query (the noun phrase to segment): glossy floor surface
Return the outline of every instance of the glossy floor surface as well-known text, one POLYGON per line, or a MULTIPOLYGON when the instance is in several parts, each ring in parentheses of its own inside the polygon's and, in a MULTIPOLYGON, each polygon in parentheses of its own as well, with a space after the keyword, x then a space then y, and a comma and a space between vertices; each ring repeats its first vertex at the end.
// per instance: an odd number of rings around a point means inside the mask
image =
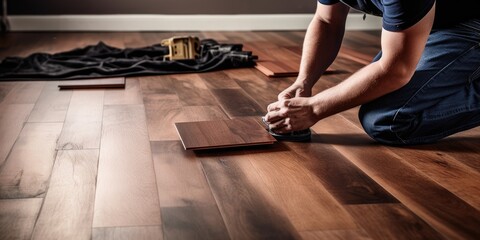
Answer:
MULTIPOLYGON (((58 81, 30 81, 0 82, 0 239, 479 239, 480 232, 480 127, 450 137, 434 144, 401 148, 378 145, 363 132, 356 116, 358 109, 354 108, 323 120, 312 127, 313 134, 310 142, 280 142, 272 145, 201 151, 188 151, 184 149, 174 126, 176 122, 211 120, 225 120, 242 117, 261 117, 279 92, 293 82, 294 77, 268 77, 254 67, 201 73, 126 78, 126 89, 58 90, 58 81)), ((305 32, 268 32, 58 33, 11 33, 0 36, 0 56, 26 56, 34 52, 58 52, 101 42, 118 47, 138 47, 153 44, 176 35, 194 35, 227 43, 250 43, 268 52, 268 48, 300 49, 305 32)), ((379 49, 379 32, 348 31, 345 36, 344 47, 332 67, 332 73, 322 77, 315 88, 315 93, 340 82, 369 61, 379 49)))

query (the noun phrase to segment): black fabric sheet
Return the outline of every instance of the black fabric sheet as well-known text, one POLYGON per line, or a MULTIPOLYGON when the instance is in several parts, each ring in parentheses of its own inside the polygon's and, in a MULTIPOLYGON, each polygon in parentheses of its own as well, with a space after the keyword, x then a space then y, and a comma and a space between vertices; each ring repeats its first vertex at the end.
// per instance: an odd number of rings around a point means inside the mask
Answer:
POLYGON ((16 57, 6 57, 0 64, 0 80, 24 80, 40 79, 45 80, 99 78, 104 77, 138 76, 182 73, 203 72, 222 69, 254 66, 256 57, 250 52, 242 51, 242 44, 220 44, 212 39, 205 39, 200 42, 200 58, 193 60, 164 61, 163 56, 169 53, 168 47, 157 44, 140 48, 129 48, 121 49, 109 46, 102 42, 82 48, 54 54, 36 53, 24 58, 16 57))

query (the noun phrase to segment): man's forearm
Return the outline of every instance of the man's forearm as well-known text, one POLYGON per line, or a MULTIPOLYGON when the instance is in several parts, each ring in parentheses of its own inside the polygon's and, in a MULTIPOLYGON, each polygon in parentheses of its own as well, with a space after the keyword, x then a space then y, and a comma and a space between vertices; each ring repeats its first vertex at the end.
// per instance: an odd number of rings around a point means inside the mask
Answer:
POLYGON ((315 18, 311 22, 306 32, 305 39, 304 41, 299 73, 296 82, 304 85, 305 87, 310 88, 314 85, 334 60, 336 57, 342 41, 344 33, 344 26, 341 24, 335 24, 323 22, 321 19, 315 18))

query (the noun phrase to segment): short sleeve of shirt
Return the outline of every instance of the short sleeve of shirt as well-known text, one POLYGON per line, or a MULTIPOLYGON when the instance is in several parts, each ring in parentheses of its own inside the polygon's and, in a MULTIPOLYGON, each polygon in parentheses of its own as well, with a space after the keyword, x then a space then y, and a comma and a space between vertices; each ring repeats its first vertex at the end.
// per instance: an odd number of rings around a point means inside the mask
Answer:
POLYGON ((318 0, 318 2, 322 4, 329 5, 334 4, 339 2, 339 0, 318 0))
POLYGON ((390 31, 399 31, 404 30, 412 26, 422 19, 429 11, 433 6, 435 0, 383 0, 383 10, 382 8, 383 16, 383 29, 390 31))
POLYGON ((342 2, 355 9, 364 12, 364 13, 377 15, 382 17, 383 25, 383 29, 390 31, 399 31, 404 30, 412 26, 423 18, 427 14, 434 4, 435 0, 341 0, 318 0, 319 3, 327 5, 336 4, 334 3, 342 2))

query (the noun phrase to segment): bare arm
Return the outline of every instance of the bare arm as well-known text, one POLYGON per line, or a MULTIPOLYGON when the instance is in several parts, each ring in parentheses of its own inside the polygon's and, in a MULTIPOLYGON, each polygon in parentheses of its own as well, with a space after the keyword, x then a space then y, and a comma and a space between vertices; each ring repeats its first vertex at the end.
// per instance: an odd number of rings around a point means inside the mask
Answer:
POLYGON ((304 40, 301 60, 299 74, 294 84, 289 88, 279 94, 279 100, 282 99, 292 98, 296 96, 300 96, 307 97, 311 96, 311 89, 328 67, 335 59, 341 44, 344 34, 346 17, 349 11, 349 7, 339 3, 332 5, 323 5, 318 2, 316 12, 307 29, 304 40))
POLYGON ((420 58, 431 29, 433 23, 434 13, 434 6, 423 19, 413 26, 401 32, 390 32, 383 29, 381 38, 382 54, 381 59, 364 67, 339 84, 329 89, 323 91, 312 97, 307 98, 303 97, 283 100, 270 104, 268 108, 269 112, 266 116, 266 120, 271 123, 270 127, 279 133, 283 133, 308 128, 320 120, 331 115, 368 102, 398 89, 408 83, 414 73, 417 64, 420 58))

